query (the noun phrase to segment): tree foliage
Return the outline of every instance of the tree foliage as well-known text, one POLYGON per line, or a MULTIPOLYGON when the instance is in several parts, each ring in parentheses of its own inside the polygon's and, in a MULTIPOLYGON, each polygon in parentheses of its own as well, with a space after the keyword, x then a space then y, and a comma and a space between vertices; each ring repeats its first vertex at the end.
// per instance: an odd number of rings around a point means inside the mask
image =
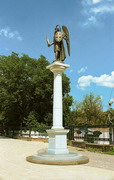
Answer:
MULTIPOLYGON (((28 55, 24 54, 21 56, 18 54, 14 52, 9 56, 0 56, 0 111, 1 115, 0 116, 0 122, 4 120, 4 124, 8 127, 17 126, 19 127, 21 123, 25 124, 25 118, 26 120, 26 124, 28 120, 28 125, 32 124, 31 126, 36 123, 43 123, 49 125, 51 125, 52 121, 53 97, 52 99, 53 91, 53 73, 46 69, 46 66, 50 64, 49 63, 44 56, 42 56, 38 59, 30 58, 28 55)), ((72 99, 69 95, 70 87, 70 82, 64 73, 63 78, 63 93, 65 101, 65 105, 64 106, 66 110, 69 110, 72 103, 72 99)), ((65 116, 67 116, 67 112, 65 112, 65 116)))
POLYGON ((92 93, 85 95, 83 100, 81 101, 83 102, 75 102, 75 110, 73 110, 71 114, 71 118, 72 122, 73 122, 77 124, 89 124, 91 125, 102 124, 106 123, 106 119, 105 114, 103 111, 102 105, 102 101, 100 96, 96 96, 92 93))
POLYGON ((105 112, 105 117, 106 119, 108 124, 114 124, 114 109, 110 108, 105 112))

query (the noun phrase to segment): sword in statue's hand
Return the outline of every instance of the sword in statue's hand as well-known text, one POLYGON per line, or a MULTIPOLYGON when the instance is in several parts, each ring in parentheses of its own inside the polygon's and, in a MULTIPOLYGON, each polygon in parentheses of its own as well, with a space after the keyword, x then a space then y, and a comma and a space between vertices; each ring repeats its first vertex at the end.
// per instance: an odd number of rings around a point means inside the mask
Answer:
POLYGON ((48 36, 46 34, 46 37, 47 45, 50 46, 50 44, 48 36))
POLYGON ((48 36, 46 34, 46 39, 48 47, 54 44, 54 42, 50 43, 48 36))

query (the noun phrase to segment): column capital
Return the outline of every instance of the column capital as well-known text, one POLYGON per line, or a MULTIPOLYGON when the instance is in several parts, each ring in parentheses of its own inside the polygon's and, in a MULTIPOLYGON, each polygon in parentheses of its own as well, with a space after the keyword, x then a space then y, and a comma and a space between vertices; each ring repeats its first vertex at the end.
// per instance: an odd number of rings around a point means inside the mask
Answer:
POLYGON ((56 61, 46 67, 48 69, 54 73, 55 72, 64 72, 67 68, 71 67, 67 64, 65 64, 58 61, 56 61))

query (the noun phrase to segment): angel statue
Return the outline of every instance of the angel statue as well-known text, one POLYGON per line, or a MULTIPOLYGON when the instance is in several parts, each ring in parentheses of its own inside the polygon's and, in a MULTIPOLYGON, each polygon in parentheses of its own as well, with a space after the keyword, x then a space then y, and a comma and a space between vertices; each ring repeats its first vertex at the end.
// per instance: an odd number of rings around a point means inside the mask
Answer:
POLYGON ((66 56, 64 44, 63 39, 65 40, 67 45, 68 54, 70 57, 70 45, 69 34, 68 30, 66 26, 62 26, 63 33, 62 31, 61 33, 61 28, 58 24, 55 28, 53 41, 51 44, 48 38, 48 35, 46 38, 48 47, 52 45, 54 45, 55 60, 53 61, 58 61, 63 62, 65 60, 66 56))

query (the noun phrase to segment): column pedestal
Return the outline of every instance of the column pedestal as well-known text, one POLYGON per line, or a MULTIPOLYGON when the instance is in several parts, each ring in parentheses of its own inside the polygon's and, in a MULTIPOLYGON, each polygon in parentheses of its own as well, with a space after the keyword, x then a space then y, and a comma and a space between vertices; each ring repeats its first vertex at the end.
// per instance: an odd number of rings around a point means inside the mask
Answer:
POLYGON ((49 144, 48 148, 47 153, 52 154, 68 154, 69 152, 67 148, 67 134, 69 131, 70 130, 60 129, 62 130, 58 129, 59 130, 55 129, 50 129, 52 130, 47 130, 47 131, 49 138, 49 144))

